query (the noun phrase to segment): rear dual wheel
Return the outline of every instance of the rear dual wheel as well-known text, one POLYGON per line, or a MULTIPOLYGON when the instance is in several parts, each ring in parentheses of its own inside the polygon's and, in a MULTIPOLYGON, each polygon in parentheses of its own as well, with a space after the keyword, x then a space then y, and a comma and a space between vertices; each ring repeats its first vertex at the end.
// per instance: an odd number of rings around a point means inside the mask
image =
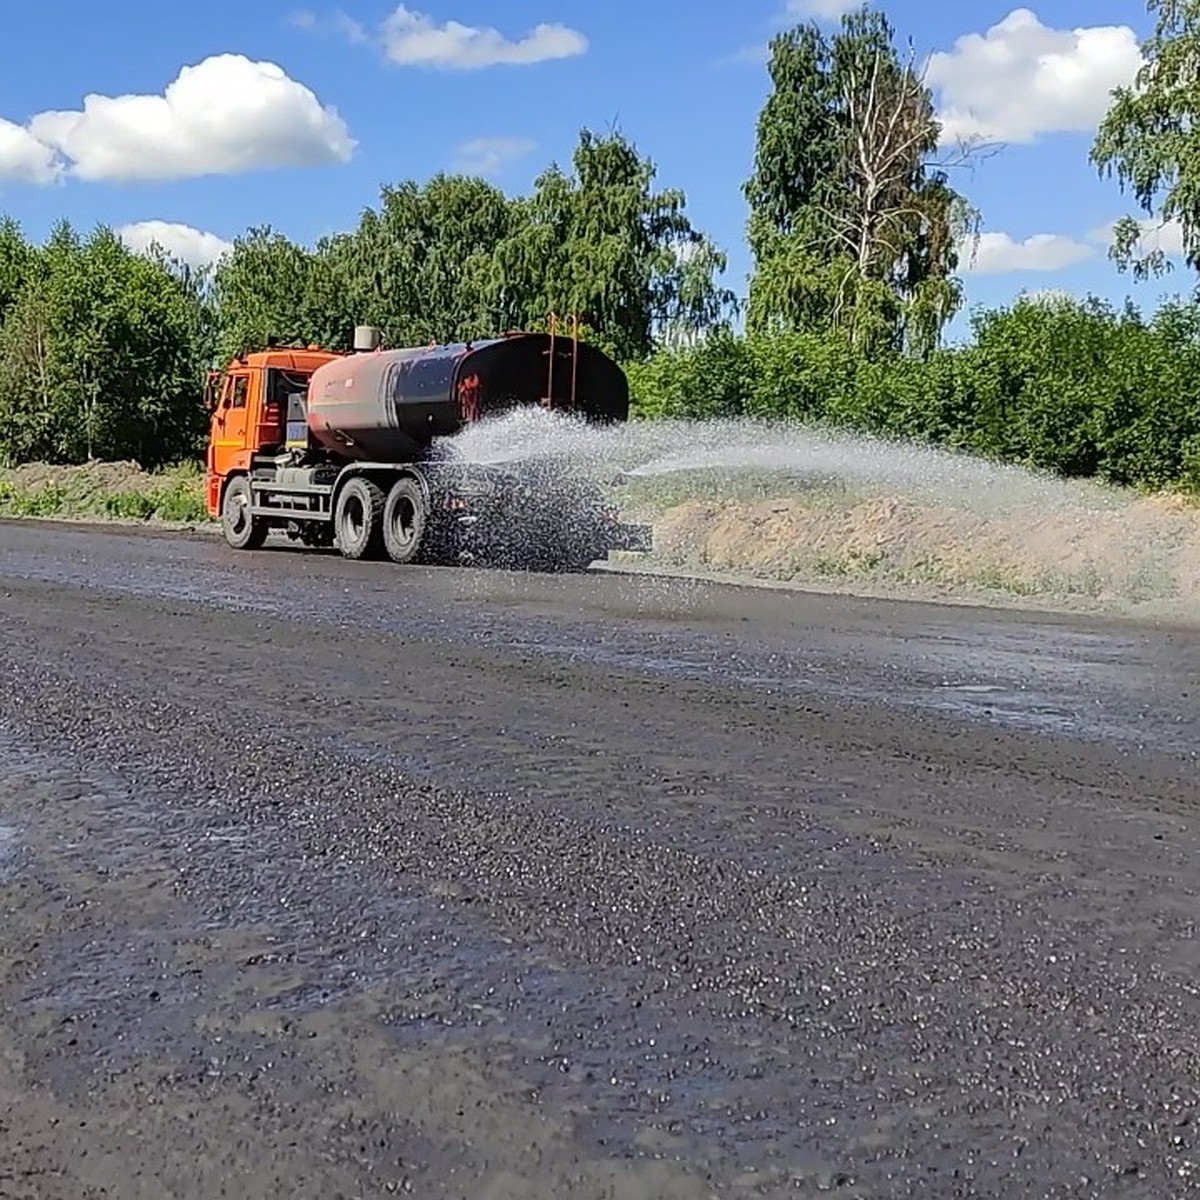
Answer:
POLYGON ((423 491, 415 479, 406 476, 399 479, 386 495, 381 487, 371 479, 360 476, 348 482, 338 497, 334 518, 337 539, 342 555, 350 559, 376 559, 385 556, 398 563, 411 563, 421 551, 428 516, 428 509, 423 491))
POLYGON ((428 508, 424 492, 416 480, 410 477, 401 477, 391 488, 384 507, 382 521, 385 549, 392 561, 403 564, 414 562, 421 551, 428 519, 428 508))

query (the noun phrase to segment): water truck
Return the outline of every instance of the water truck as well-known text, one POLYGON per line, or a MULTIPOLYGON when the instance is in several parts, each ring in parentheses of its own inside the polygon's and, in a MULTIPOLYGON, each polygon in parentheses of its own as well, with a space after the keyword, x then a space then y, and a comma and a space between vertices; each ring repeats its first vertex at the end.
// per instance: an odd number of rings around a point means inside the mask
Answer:
POLYGON ((454 448, 452 437, 474 423, 532 405, 590 425, 622 422, 628 418, 629 390, 625 373, 606 353, 572 335, 520 332, 472 342, 384 350, 377 328, 357 327, 352 352, 278 347, 236 356, 222 371, 209 373, 205 400, 212 417, 207 450, 206 507, 233 549, 260 548, 273 529, 308 547, 334 547, 348 559, 390 559, 395 563, 484 561, 499 565, 580 569, 613 550, 648 550, 650 529, 622 522, 596 483, 552 461, 490 464, 466 461, 454 448))

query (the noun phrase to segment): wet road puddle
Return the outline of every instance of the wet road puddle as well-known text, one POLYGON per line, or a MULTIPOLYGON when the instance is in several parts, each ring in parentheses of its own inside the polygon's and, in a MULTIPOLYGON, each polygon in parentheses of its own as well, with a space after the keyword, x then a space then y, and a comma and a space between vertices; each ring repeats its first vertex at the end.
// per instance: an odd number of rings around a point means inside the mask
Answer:
MULTIPOLYGON (((342 619, 345 587, 334 580, 308 579, 303 598, 241 578, 221 563, 159 562, 150 577, 116 564, 70 564, 38 557, 6 563, 6 572, 16 577, 88 587, 284 619, 319 620, 340 628, 371 629, 425 639, 496 646, 525 655, 558 658, 571 662, 751 688, 765 695, 815 695, 827 699, 895 706, 1035 733, 1144 745, 1149 740, 1166 749, 1194 756, 1194 746, 1184 733, 1129 720, 1108 704, 1102 712, 1078 687, 1108 642, 1098 635, 1075 635, 1074 642, 1087 657, 1061 694, 1025 688, 1013 675, 1037 660, 1038 644, 1000 638, 991 648, 963 638, 976 668, 1000 681, 948 684, 916 675, 905 680, 889 668, 867 665, 855 674, 865 682, 854 683, 840 663, 810 662, 800 646, 784 651, 736 642, 718 647, 702 635, 624 630, 619 641, 574 624, 566 638, 543 628, 542 636, 528 637, 528 622, 491 614, 484 627, 467 612, 449 623, 443 614, 387 606, 357 609, 351 624, 342 619)), ((415 760, 408 766, 410 775, 433 775, 431 765, 415 760)), ((941 633, 929 640, 935 654, 955 640, 941 633)), ((1069 635, 1059 633, 1059 647, 1069 635)))
POLYGON ((412 989, 413 961, 404 965, 409 988, 396 987, 392 1010, 383 1021, 399 1045, 416 1048, 438 1042, 462 1045, 477 1043, 533 1087, 545 1103, 588 1114, 588 1122, 612 1145, 624 1117, 639 1123, 625 1131, 632 1140, 647 1117, 678 1125, 694 1136, 722 1136, 755 1141, 785 1138, 795 1134, 791 1126, 760 1109, 743 1129, 732 1096, 739 1069, 723 1063, 717 1049, 739 1039, 731 1024, 687 1016, 643 993, 633 994, 611 977, 603 980, 592 972, 533 961, 525 950, 476 937, 457 939, 424 962, 426 987, 412 989))
POLYGON ((1128 738, 1128 729, 1056 704, 1052 696, 994 683, 942 684, 931 686, 895 684, 885 695, 876 686, 857 686, 814 669, 804 670, 787 662, 779 673, 765 673, 736 653, 715 656, 707 650, 672 654, 660 650, 653 654, 595 644, 516 640, 507 645, 526 654, 536 652, 618 669, 650 671, 696 681, 721 680, 753 688, 767 695, 812 695, 868 703, 883 703, 944 713, 951 716, 1003 725, 1028 732, 1108 739, 1128 738))
POLYGON ((995 684, 948 684, 940 685, 924 703, 927 708, 953 716, 1002 724, 1029 732, 1082 738, 1090 736, 1103 738, 1118 737, 1127 732, 1055 704, 1050 696, 995 684))

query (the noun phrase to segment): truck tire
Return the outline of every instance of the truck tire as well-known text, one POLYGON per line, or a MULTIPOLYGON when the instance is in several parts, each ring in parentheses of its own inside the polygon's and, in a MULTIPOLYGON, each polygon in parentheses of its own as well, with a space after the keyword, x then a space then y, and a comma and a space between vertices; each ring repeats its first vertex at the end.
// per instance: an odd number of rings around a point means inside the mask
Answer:
POLYGON ((366 477, 358 476, 348 482, 338 496, 334 519, 337 540, 341 554, 349 560, 381 558, 383 548, 382 527, 382 515, 385 503, 384 493, 378 485, 366 477))
POLYGON ((386 552, 393 562, 405 564, 415 561, 422 549, 429 513, 423 489, 412 476, 403 476, 393 485, 388 494, 382 517, 382 529, 386 552))
POLYGON ((228 546, 240 550, 262 548, 268 533, 268 528, 265 521, 251 514, 252 492, 247 476, 237 476, 227 484, 222 503, 221 516, 222 531, 228 546))

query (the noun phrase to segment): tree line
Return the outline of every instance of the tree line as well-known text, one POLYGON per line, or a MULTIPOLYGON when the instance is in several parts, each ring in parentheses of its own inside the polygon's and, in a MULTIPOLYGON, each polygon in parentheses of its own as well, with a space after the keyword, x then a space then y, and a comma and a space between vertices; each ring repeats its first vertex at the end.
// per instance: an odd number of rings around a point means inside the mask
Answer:
MULTIPOLYGON (((207 422, 200 403, 204 371, 269 338, 347 348, 356 323, 377 324, 391 346, 480 337, 515 328, 544 328, 551 314, 582 316, 582 334, 614 355, 629 371, 638 417, 746 415, 825 421, 940 443, 1070 474, 1154 487, 1200 484, 1200 431, 1193 411, 1200 392, 1200 309, 1195 300, 1169 303, 1150 317, 1094 301, 1022 299, 999 311, 973 313, 968 344, 945 347, 945 329, 963 307, 962 261, 979 229, 979 213, 951 182, 954 168, 993 148, 970 144, 944 147, 932 97, 911 50, 901 50, 887 16, 864 5, 829 33, 814 22, 796 24, 770 43, 770 91, 757 119, 753 165, 743 186, 752 269, 744 298, 723 283, 727 255, 689 219, 684 192, 659 185, 654 163, 621 134, 581 131, 568 170, 551 163, 526 195, 510 196, 481 178, 449 175, 385 185, 354 227, 304 247, 268 227, 251 227, 213 268, 195 271, 158 248, 136 255, 107 227, 83 236, 63 221, 36 247, 11 220, 0 220, 0 463, 132 457, 150 467, 198 454, 207 422)), ((1116 93, 1090 153, 1096 169, 1132 192, 1142 212, 1182 222, 1188 270, 1200 268, 1200 156, 1193 154, 1185 76, 1200 46, 1200 0, 1147 0, 1158 20, 1137 85, 1116 93)), ((1118 224, 1111 254, 1117 268, 1145 276, 1168 268, 1161 256, 1140 253, 1139 225, 1131 217, 1118 224)))
POLYGON ((105 226, 85 236, 61 221, 43 246, 31 245, 11 219, 0 220, 0 461, 11 464, 34 459, 61 462, 132 457, 149 467, 197 453, 207 420, 200 403, 205 371, 275 340, 348 349, 357 323, 378 325, 388 345, 403 346, 476 338, 515 328, 544 329, 553 315, 581 317, 580 333, 626 364, 730 326, 737 312, 734 294, 719 284, 726 258, 689 220, 682 192, 657 187, 654 164, 620 134, 581 132, 569 173, 553 164, 539 176, 531 195, 511 197, 483 179, 439 174, 423 184, 410 181, 382 187, 378 205, 364 210, 356 227, 305 248, 269 227, 251 227, 212 268, 193 270, 158 247, 135 255, 105 226))

